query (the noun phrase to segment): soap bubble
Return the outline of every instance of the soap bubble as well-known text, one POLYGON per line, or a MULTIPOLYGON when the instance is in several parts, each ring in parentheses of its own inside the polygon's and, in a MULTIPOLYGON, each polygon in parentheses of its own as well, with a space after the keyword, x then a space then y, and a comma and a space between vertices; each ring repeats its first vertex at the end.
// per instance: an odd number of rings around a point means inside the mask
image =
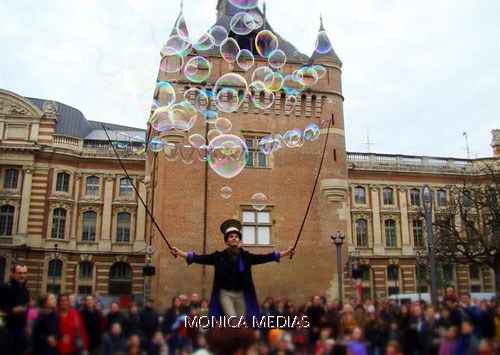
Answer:
POLYGON ((286 64, 286 55, 282 50, 278 49, 273 51, 269 54, 268 60, 269 66, 273 68, 278 69, 282 67, 286 64))
POLYGON ((179 148, 177 144, 172 142, 168 142, 164 144, 163 151, 165 160, 170 161, 175 161, 177 158, 179 154, 179 148))
POLYGON ((214 42, 215 46, 220 46, 223 41, 227 38, 228 38, 228 33, 226 29, 222 26, 218 25, 213 27, 209 30, 209 32, 212 36, 214 38, 214 42))
POLYGON ((251 9, 257 7, 258 3, 259 0, 229 0, 230 3, 236 7, 240 9, 251 9))
POLYGON ((240 50, 237 56, 236 61, 239 67, 243 69, 243 70, 247 70, 251 68, 254 64, 254 56, 251 51, 250 51, 246 49, 241 49, 243 50, 240 50))
POLYGON ((215 100, 217 108, 224 112, 231 112, 235 111, 240 107, 244 100, 248 89, 248 85, 245 79, 241 75, 234 73, 228 73, 221 76, 214 86, 213 91, 216 95, 215 100))
POLYGON ((230 131, 232 127, 232 123, 229 119, 221 117, 215 121, 215 128, 220 132, 224 134, 229 132, 230 131))
POLYGON ((264 210, 267 206, 268 202, 267 197, 265 194, 261 193, 255 193, 252 197, 252 207, 256 210, 260 211, 264 210))
POLYGON ((286 75, 283 80, 283 89, 287 94, 292 95, 296 95, 302 92, 305 88, 304 82, 302 80, 298 75, 286 75))
POLYGON ((325 54, 332 50, 332 47, 327 35, 326 31, 320 31, 318 34, 315 46, 315 51, 321 54, 325 54))
POLYGON ((149 147, 151 151, 156 152, 158 152, 162 150, 164 146, 164 142, 163 141, 160 137, 156 136, 157 137, 153 137, 149 143, 149 147))
POLYGON ((283 77, 281 73, 277 72, 272 72, 265 77, 263 81, 266 88, 270 90, 275 92, 280 90, 282 87, 283 81, 283 77))
POLYGON ((317 139, 319 137, 320 133, 319 127, 315 124, 311 123, 312 124, 308 124, 303 131, 303 138, 309 141, 313 141, 317 139))
POLYGON ((221 44, 220 49, 220 53, 222 57, 226 62, 233 63, 236 61, 240 48, 238 44, 234 38, 229 37, 224 40, 221 44))
POLYGON ((184 57, 178 54, 174 54, 172 55, 164 56, 161 61, 160 66, 160 70, 167 73, 174 73, 179 72, 182 68, 184 64, 184 57))
POLYGON ((312 67, 306 66, 299 69, 299 74, 302 78, 302 82, 307 86, 313 86, 318 80, 318 75, 315 70, 312 67))
POLYGON ((318 79, 322 79, 326 74, 326 69, 323 65, 317 64, 315 66, 314 64, 312 68, 316 71, 316 72, 318 76, 318 79))
POLYGON ((297 128, 293 128, 285 133, 283 139, 286 146, 292 148, 301 147, 304 143, 304 139, 302 135, 302 131, 301 130, 297 128))
POLYGON ((206 140, 205 139, 202 135, 198 134, 193 134, 189 136, 188 140, 190 144, 197 148, 198 148, 206 144, 206 140))
POLYGON ((265 57, 263 58, 268 58, 270 54, 278 48, 278 40, 274 33, 268 30, 262 30, 256 35, 255 40, 255 47, 260 56, 265 57))
POLYGON ((154 96, 156 99, 158 107, 159 106, 169 106, 173 104, 176 100, 176 94, 175 90, 172 85, 168 82, 162 81, 156 83, 156 86, 154 96))
POLYGON ((193 48, 198 51, 206 51, 212 49, 215 45, 215 40, 213 36, 210 32, 206 32, 194 43, 193 44, 193 48))
POLYGON ((193 82, 200 83, 206 80, 210 76, 211 70, 211 65, 209 61, 205 58, 201 56, 197 56, 190 59, 185 65, 184 70, 185 77, 189 80, 193 82))
POLYGON ((231 197, 232 195, 232 191, 231 187, 227 186, 223 186, 225 187, 222 187, 220 193, 221 191, 221 197, 225 199, 227 199, 231 197))
POLYGON ((239 174, 244 168, 246 164, 246 158, 248 154, 248 148, 245 143, 239 136, 224 134, 216 137, 212 140, 208 146, 208 163, 212 170, 222 177, 229 179, 239 174))
POLYGON ((254 30, 252 22, 253 22, 253 18, 249 13, 245 12, 239 12, 232 17, 230 21, 230 27, 231 31, 238 35, 242 35, 243 36, 248 34, 254 30))

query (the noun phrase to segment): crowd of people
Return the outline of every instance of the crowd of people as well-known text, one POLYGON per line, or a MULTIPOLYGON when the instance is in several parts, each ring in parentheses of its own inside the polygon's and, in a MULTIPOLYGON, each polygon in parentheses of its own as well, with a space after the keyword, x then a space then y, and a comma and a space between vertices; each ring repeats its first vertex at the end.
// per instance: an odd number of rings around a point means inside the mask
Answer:
POLYGON ((131 302, 125 308, 114 302, 105 308, 96 295, 87 295, 81 299, 69 294, 54 295, 48 292, 37 300, 31 299, 25 285, 26 267, 17 264, 12 271, 12 280, 0 288, 0 309, 4 321, 0 329, 0 354, 7 354, 182 354, 316 354, 391 355, 404 354, 419 355, 434 354, 445 355, 500 354, 500 306, 492 300, 471 299, 469 294, 455 295, 453 288, 446 291, 437 309, 421 301, 410 304, 398 304, 397 300, 382 299, 377 301, 350 299, 342 305, 338 300, 327 300, 323 295, 316 295, 307 303, 299 306, 282 296, 266 298, 261 304, 259 317, 307 317, 308 327, 241 329, 230 328, 221 333, 205 327, 190 327, 185 320, 209 315, 209 302, 196 294, 175 296, 165 310, 158 310, 153 299, 146 300, 143 307, 131 302))

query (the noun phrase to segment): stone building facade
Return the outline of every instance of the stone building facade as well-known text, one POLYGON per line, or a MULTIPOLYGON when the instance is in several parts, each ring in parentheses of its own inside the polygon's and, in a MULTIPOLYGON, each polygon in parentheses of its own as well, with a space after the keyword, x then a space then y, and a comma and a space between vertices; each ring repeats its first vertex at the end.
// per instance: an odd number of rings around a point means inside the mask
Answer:
MULTIPOLYGON (((49 291, 85 294, 97 291, 105 295, 117 295, 142 294, 144 290, 142 270, 146 245, 145 230, 145 210, 138 200, 108 141, 100 122, 88 121, 79 110, 54 101, 26 98, 6 90, 0 91, 0 281, 7 281, 11 266, 16 262, 26 264, 29 270, 28 286, 34 295, 49 291)), ((129 149, 117 149, 133 183, 144 199, 146 192, 144 177, 145 162, 143 156, 131 154, 129 149)), ((127 132, 134 136, 144 136, 144 130, 114 125, 108 125, 112 139, 116 139, 113 129, 127 132)))

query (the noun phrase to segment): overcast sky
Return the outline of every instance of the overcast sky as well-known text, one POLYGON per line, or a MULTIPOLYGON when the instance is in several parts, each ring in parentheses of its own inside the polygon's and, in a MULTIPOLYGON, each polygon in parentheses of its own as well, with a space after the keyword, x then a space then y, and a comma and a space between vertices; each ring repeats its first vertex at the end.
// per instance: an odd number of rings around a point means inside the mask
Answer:
MULTIPOLYGON (((343 62, 342 76, 347 147, 348 151, 368 152, 367 137, 369 133, 371 152, 467 158, 466 143, 463 133, 467 133, 471 157, 491 157, 491 129, 500 129, 500 21, 498 0, 467 1, 463 0, 306 0, 267 0, 267 17, 274 30, 297 46, 305 54, 312 54, 319 25, 319 12, 335 50, 343 62)), ((168 36, 180 9, 180 0, 0 0, 0 68, 0 87, 24 96, 55 100, 80 109, 88 119, 145 128, 160 57, 159 50, 168 36)), ((184 0, 184 13, 191 36, 196 39, 214 23, 216 0, 184 0)))

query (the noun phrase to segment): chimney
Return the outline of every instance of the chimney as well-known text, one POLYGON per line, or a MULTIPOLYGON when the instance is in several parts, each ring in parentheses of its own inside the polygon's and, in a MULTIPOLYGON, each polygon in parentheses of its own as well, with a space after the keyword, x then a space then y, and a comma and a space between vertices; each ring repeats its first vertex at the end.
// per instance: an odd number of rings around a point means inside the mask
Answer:
POLYGON ((500 129, 495 129, 491 131, 492 133, 492 141, 491 145, 493 149, 494 158, 495 157, 500 157, 500 129))

